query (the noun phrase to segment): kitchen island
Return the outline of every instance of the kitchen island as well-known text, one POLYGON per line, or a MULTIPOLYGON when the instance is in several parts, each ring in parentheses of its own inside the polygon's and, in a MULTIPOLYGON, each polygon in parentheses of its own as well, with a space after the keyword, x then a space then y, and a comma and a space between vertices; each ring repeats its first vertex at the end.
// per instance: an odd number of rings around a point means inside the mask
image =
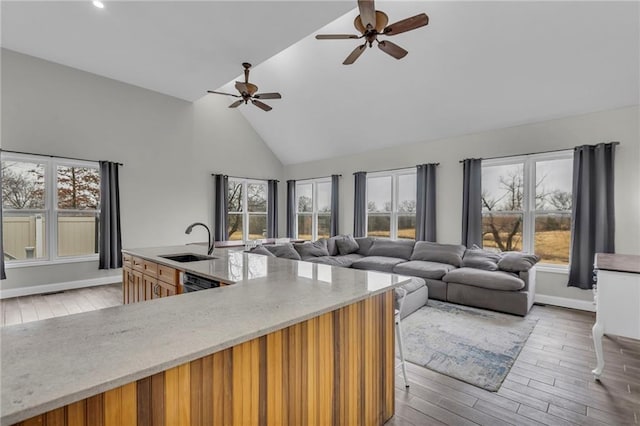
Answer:
POLYGON ((382 424, 394 414, 394 313, 393 288, 408 282, 409 277, 354 270, 216 249, 211 260, 183 263, 163 259, 161 255, 191 252, 203 254, 206 250, 198 245, 126 250, 126 254, 230 284, 222 287, 47 320, 2 328, 1 425, 8 425, 27 420, 24 424, 115 425, 279 424, 382 424))

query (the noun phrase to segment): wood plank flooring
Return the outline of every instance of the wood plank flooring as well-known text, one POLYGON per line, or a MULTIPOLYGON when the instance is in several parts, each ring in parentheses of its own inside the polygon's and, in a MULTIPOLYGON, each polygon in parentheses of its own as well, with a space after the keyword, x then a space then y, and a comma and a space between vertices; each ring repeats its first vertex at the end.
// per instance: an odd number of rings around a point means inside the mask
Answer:
MULTIPOLYGON (((411 386, 405 389, 399 367, 396 372, 396 415, 386 424, 392 426, 453 425, 640 425, 640 341, 609 337, 604 337, 605 369, 600 382, 594 381, 590 371, 595 365, 595 354, 591 337, 591 328, 595 320, 595 314, 550 306, 534 306, 528 317, 537 319, 538 323, 499 391, 496 394, 407 362, 408 376, 411 386)), ((0 318, 2 325, 16 324, 113 306, 121 304, 121 284, 115 284, 47 295, 31 296, 2 300, 0 318)))

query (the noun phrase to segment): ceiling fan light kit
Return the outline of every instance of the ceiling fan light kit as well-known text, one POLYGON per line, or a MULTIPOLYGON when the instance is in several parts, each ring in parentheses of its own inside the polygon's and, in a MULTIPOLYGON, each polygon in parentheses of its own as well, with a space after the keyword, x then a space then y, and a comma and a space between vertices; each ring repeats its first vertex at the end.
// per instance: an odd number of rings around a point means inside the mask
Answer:
POLYGON ((345 34, 322 34, 316 35, 316 39, 321 40, 354 39, 364 39, 364 43, 356 47, 342 64, 347 65, 353 64, 363 52, 367 46, 372 47, 375 41, 380 49, 396 59, 400 59, 407 55, 407 51, 401 47, 387 40, 379 41, 377 37, 381 35, 388 36, 392 36, 424 26, 428 25, 429 20, 428 16, 424 13, 387 25, 389 20, 388 16, 382 11, 375 10, 374 0, 358 0, 358 5, 360 14, 354 19, 354 26, 361 35, 345 34))
POLYGON ((273 92, 269 93, 256 93, 259 87, 249 82, 249 73, 252 65, 248 62, 243 63, 245 80, 244 82, 236 81, 235 86, 236 90, 240 93, 239 95, 228 93, 208 90, 208 93, 217 94, 235 97, 240 99, 232 103, 228 108, 236 108, 242 104, 247 104, 250 102, 262 110, 269 111, 273 108, 258 99, 282 99, 280 93, 273 92))

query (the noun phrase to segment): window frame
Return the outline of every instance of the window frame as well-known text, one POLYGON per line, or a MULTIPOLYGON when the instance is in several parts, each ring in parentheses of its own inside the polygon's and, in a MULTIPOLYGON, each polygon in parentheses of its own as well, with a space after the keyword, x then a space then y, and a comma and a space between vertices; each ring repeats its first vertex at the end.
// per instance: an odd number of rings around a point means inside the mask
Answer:
MULTIPOLYGON (((367 173, 366 198, 366 213, 365 224, 366 236, 368 236, 368 231, 369 215, 372 214, 368 211, 369 195, 370 186, 368 180, 372 178, 391 177, 391 202, 390 221, 390 234, 389 238, 393 240, 398 240, 398 216, 411 216, 405 213, 399 214, 398 209, 398 201, 400 185, 399 186, 400 176, 412 175, 417 181, 417 170, 414 168, 407 168, 387 171, 367 173)), ((417 192, 416 195, 416 203, 417 201, 417 192)), ((414 217, 417 215, 414 212, 414 217)))
MULTIPOLYGON (((241 212, 230 212, 227 207, 226 217, 227 215, 227 223, 230 214, 242 214, 242 241, 249 241, 249 220, 250 216, 263 216, 267 217, 269 208, 268 203, 269 196, 268 195, 268 181, 266 180, 243 178, 235 178, 229 177, 229 182, 241 182, 242 188, 241 212), (264 212, 249 212, 248 195, 248 186, 251 184, 258 184, 265 187, 265 197, 266 201, 265 205, 266 207, 264 212)), ((228 194, 228 187, 227 189, 227 196, 228 194)), ((227 235, 227 239, 230 241, 227 235)))
MULTIPOLYGON (((535 220, 538 214, 571 214, 573 210, 542 210, 537 208, 536 203, 536 165, 538 162, 573 159, 573 150, 569 149, 559 151, 535 154, 522 155, 493 159, 482 160, 482 167, 502 166, 506 165, 523 164, 523 211, 513 211, 514 214, 522 214, 523 218, 522 229, 522 252, 535 253, 535 220)), ((570 260, 566 265, 540 262, 537 267, 538 270, 553 272, 568 272, 570 260)), ((484 210, 480 213, 484 218, 484 210)), ((571 246, 569 252, 569 260, 571 253, 571 246)))
MULTIPOLYGON (((298 227, 298 220, 300 213, 304 216, 311 215, 312 221, 312 226, 311 241, 318 241, 318 215, 327 215, 327 212, 318 213, 318 184, 322 184, 329 183, 330 197, 332 196, 331 177, 325 177, 313 179, 299 180, 295 182, 296 187, 295 214, 295 231, 294 235, 297 240, 299 238, 298 227), (312 185, 312 212, 298 212, 298 189, 299 185, 312 185)), ((330 218, 333 213, 330 207, 328 214, 330 218)))
POLYGON ((78 160, 59 157, 49 157, 32 154, 19 154, 2 152, 0 156, 0 162, 18 162, 43 164, 44 168, 44 209, 12 209, 1 206, 3 213, 3 219, 5 213, 22 214, 42 214, 45 219, 46 256, 29 260, 4 261, 6 269, 36 266, 94 261, 99 260, 99 253, 70 256, 58 256, 58 218, 60 213, 79 212, 85 212, 94 214, 99 217, 101 209, 101 199, 96 209, 58 209, 57 172, 57 166, 85 168, 95 168, 100 174, 100 167, 98 162, 78 160))

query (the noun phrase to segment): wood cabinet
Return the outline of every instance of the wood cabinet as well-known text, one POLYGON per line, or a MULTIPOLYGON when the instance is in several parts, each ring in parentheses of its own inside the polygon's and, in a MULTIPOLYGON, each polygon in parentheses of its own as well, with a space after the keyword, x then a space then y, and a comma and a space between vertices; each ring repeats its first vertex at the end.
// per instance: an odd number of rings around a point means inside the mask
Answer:
POLYGON ((126 304, 140 302, 157 298, 171 296, 181 293, 178 270, 127 254, 123 254, 123 303, 126 304))

